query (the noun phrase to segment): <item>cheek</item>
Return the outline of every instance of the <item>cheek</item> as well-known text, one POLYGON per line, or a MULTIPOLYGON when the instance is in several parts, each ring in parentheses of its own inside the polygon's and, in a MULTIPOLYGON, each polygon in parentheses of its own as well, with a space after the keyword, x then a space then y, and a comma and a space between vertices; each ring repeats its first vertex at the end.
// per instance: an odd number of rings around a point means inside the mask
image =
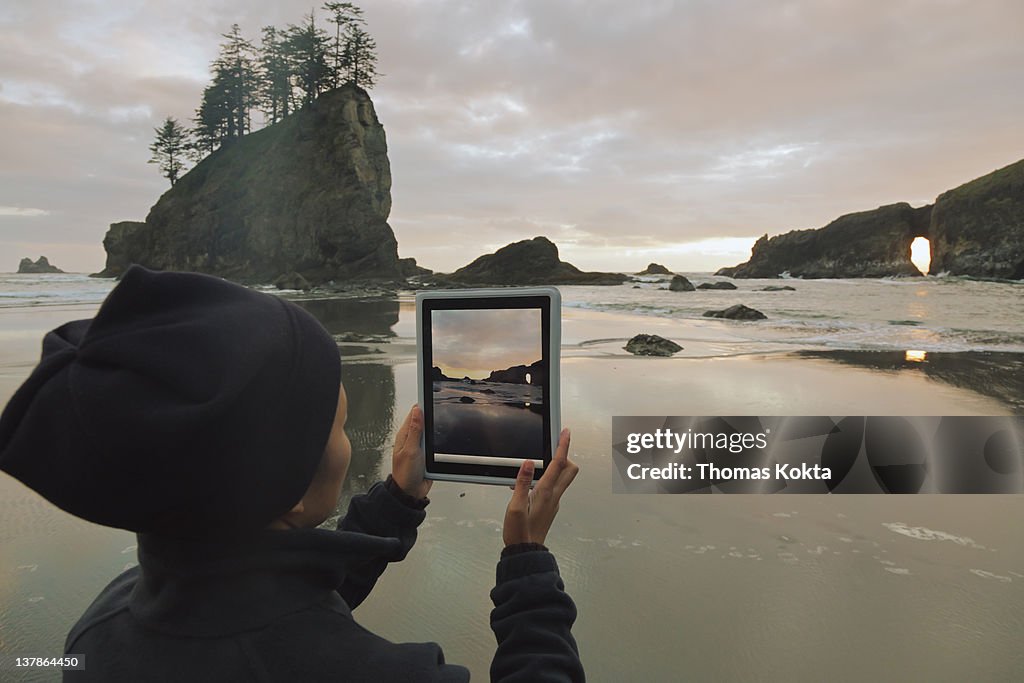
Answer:
POLYGON ((344 434, 340 444, 339 453, 339 465, 340 479, 344 480, 351 461, 352 449, 348 436, 344 434))

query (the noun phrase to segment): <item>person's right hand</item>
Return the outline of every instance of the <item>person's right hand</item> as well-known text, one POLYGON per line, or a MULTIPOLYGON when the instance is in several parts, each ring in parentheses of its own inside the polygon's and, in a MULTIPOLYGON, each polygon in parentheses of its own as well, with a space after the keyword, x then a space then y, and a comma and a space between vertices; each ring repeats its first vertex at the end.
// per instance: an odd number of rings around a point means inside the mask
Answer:
POLYGON ((569 429, 565 428, 561 432, 556 450, 546 470, 532 492, 530 488, 533 478, 534 466, 532 460, 525 460, 519 471, 512 497, 505 514, 503 529, 503 539, 506 546, 522 543, 543 543, 559 508, 559 500, 578 472, 578 466, 567 458, 570 439, 569 429))

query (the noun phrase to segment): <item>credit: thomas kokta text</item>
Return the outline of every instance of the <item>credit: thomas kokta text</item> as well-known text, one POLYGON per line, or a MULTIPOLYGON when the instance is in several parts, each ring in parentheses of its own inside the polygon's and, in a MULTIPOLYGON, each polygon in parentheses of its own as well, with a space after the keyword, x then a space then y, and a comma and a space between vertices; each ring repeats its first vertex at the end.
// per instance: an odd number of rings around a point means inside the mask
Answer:
POLYGON ((773 467, 749 467, 733 466, 723 467, 710 463, 698 463, 691 465, 675 463, 659 467, 654 467, 633 463, 627 469, 627 476, 633 480, 701 480, 710 482, 728 480, 778 480, 787 481, 810 480, 831 480, 832 474, 830 468, 803 463, 799 465, 777 464, 773 467))

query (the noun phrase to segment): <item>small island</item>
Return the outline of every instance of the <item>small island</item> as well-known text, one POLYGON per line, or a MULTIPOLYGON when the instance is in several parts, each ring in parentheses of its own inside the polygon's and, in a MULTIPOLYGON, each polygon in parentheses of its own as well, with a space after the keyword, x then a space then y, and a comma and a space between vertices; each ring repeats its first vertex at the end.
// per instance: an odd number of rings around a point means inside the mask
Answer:
POLYGON ((64 273, 65 271, 51 264, 48 260, 46 256, 40 256, 34 263, 30 258, 26 257, 20 260, 17 273, 22 274, 64 273))

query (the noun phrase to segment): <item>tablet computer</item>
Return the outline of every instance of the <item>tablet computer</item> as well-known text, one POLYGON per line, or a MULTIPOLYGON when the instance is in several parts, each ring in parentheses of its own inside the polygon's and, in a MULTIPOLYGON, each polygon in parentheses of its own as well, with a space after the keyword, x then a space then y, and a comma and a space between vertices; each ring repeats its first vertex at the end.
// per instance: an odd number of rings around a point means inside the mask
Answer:
POLYGON ((426 475, 429 479, 500 484, 512 484, 524 459, 533 459, 535 479, 541 476, 550 462, 560 431, 559 387, 561 294, 553 287, 524 288, 474 289, 420 292, 416 296, 419 401, 424 414, 424 445, 426 475))

